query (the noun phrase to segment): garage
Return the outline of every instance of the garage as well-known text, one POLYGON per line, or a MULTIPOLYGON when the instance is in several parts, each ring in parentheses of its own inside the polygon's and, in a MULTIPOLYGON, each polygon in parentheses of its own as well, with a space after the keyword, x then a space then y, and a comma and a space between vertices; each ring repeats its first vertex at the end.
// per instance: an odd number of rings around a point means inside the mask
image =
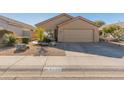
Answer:
POLYGON ((58 41, 61 42, 98 42, 99 40, 99 31, 97 26, 96 25, 95 26, 93 22, 88 20, 81 17, 76 17, 59 25, 58 26, 58 41))
POLYGON ((83 30, 64 30, 62 31, 63 35, 63 41, 66 42, 93 42, 94 40, 93 36, 94 38, 93 30, 85 30, 81 29, 83 30))

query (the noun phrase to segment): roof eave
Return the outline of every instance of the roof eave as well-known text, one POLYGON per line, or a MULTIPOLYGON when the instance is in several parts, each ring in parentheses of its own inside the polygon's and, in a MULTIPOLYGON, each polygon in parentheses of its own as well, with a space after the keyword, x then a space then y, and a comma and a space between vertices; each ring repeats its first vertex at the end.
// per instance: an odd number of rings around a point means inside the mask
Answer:
POLYGON ((21 22, 15 20, 7 17, 3 16, 0 15, 0 19, 1 19, 7 22, 8 24, 13 25, 13 24, 17 26, 21 26, 29 29, 35 29, 35 27, 31 25, 21 22))
POLYGON ((69 16, 67 17, 72 18, 74 17, 70 15, 65 13, 63 13, 61 14, 56 16, 49 19, 36 24, 34 25, 38 27, 39 26, 46 23, 47 22, 48 22, 55 19, 56 18, 60 17, 61 16, 69 16))
POLYGON ((91 21, 87 19, 80 16, 76 16, 78 17, 74 17, 74 18, 67 21, 58 25, 58 27, 60 27, 66 24, 67 24, 72 21, 78 19, 80 19, 89 23, 97 27, 98 28, 100 27, 96 25, 91 21))

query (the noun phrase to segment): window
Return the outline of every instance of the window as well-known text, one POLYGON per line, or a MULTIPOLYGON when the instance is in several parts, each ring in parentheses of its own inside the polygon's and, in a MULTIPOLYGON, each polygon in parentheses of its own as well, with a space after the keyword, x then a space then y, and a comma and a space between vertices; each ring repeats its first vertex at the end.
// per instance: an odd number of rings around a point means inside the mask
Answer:
POLYGON ((30 36, 30 32, 28 31, 23 31, 23 36, 30 36))

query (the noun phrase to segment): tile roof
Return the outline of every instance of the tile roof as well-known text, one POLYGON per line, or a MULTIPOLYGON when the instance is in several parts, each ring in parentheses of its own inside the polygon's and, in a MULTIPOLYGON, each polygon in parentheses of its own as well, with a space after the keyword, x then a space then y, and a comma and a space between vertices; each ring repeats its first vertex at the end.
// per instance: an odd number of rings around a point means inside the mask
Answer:
POLYGON ((5 21, 9 23, 8 24, 12 25, 26 28, 30 29, 34 29, 34 27, 28 24, 22 22, 16 21, 18 20, 11 19, 7 17, 3 16, 0 15, 0 19, 5 21))

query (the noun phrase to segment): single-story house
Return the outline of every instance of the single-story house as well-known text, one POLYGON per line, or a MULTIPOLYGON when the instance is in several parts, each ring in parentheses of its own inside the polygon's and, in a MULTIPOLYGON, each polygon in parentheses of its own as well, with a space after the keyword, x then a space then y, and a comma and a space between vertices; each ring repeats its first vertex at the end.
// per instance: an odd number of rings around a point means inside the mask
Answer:
POLYGON ((91 21, 87 19, 80 16, 76 17, 74 17, 70 15, 64 13, 62 14, 61 14, 52 18, 49 19, 45 21, 41 22, 37 24, 36 23, 36 27, 40 27, 46 30, 46 31, 50 31, 54 33, 55 40, 59 42, 98 42, 99 40, 99 33, 98 26, 95 25, 94 22, 91 21))
POLYGON ((26 24, 22 22, 17 21, 3 16, 0 16, 0 38, 2 38, 2 36, 6 33, 14 33, 15 34, 17 38, 21 39, 22 38, 27 38, 31 39, 32 37, 32 32, 33 32, 35 28, 33 26, 26 24))

